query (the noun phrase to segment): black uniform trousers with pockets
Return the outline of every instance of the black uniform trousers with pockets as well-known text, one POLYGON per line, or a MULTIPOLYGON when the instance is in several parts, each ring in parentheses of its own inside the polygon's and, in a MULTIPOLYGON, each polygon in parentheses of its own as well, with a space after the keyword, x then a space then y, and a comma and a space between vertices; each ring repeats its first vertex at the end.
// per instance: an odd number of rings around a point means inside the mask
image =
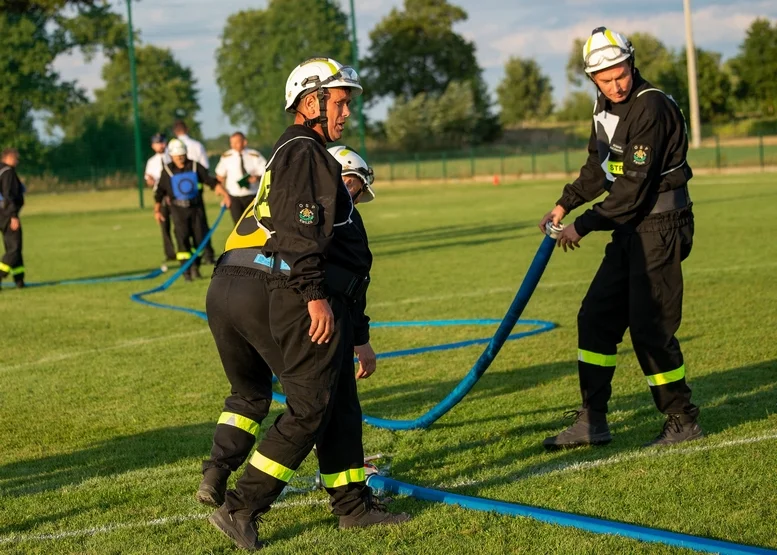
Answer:
POLYGON ((11 218, 3 218, 0 214, 0 232, 2 232, 5 252, 0 262, 0 280, 10 274, 16 282, 20 282, 24 280, 24 267, 22 253, 22 229, 21 224, 17 230, 11 230, 10 223, 11 218))
POLYGON ((696 417, 699 409, 691 403, 691 391, 686 382, 683 355, 675 334, 679 328, 682 316, 683 282, 681 263, 690 254, 693 240, 693 216, 688 208, 647 218, 633 231, 616 231, 606 248, 604 259, 583 301, 578 316, 579 353, 578 366, 583 406, 606 414, 612 390, 611 383, 616 365, 616 352, 625 332, 629 328, 635 353, 649 385, 658 410, 666 414, 686 414, 696 417))
MULTIPOLYGON (((173 204, 170 208, 173 223, 177 246, 176 258, 183 264, 188 260, 207 234, 208 230, 207 222, 204 217, 204 207, 197 205, 185 207, 173 204)), ((195 267, 200 265, 200 257, 194 262, 195 267)))
POLYGON ((224 368, 232 387, 232 394, 225 403, 208 467, 235 470, 246 458, 259 424, 270 408, 272 371, 276 374, 287 398, 286 408, 266 432, 234 490, 227 491, 226 503, 230 511, 247 509, 257 514, 266 512, 315 445, 320 471, 332 500, 333 513, 340 515, 349 514, 362 504, 366 486, 363 475, 362 416, 357 394, 353 360, 353 328, 348 304, 337 296, 328 298, 335 317, 335 330, 328 344, 318 345, 312 342, 308 334, 311 322, 306 303, 299 293, 286 287, 283 279, 240 276, 239 268, 234 275, 216 272, 209 288, 206 303, 208 319, 224 368), (240 422, 253 430, 253 434, 242 428, 242 437, 233 429, 240 422), (256 424, 235 417, 231 414, 244 417, 256 424))

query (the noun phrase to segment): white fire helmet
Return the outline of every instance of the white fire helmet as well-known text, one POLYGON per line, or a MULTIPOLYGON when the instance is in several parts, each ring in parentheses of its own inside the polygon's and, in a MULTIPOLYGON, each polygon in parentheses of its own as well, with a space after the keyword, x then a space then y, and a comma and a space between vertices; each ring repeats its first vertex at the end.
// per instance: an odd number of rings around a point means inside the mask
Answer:
POLYGON ((324 88, 350 88, 352 92, 352 97, 358 96, 363 92, 357 72, 353 68, 345 66, 330 58, 313 58, 303 62, 294 69, 288 77, 285 89, 286 96, 285 101, 285 108, 287 112, 294 113, 298 102, 303 96, 324 88))
POLYGON ((328 149, 328 152, 342 165, 342 176, 353 175, 359 178, 364 184, 364 189, 363 196, 358 200, 362 203, 370 202, 375 199, 375 193, 372 187, 374 180, 373 170, 359 154, 354 150, 347 146, 336 146, 328 149))
POLYGON ((171 139, 167 146, 168 155, 172 156, 187 155, 187 149, 185 143, 178 139, 171 139))
POLYGON ((615 66, 631 57, 633 66, 634 49, 630 41, 623 35, 603 27, 598 27, 592 31, 591 35, 583 46, 583 57, 586 73, 591 74, 615 66))

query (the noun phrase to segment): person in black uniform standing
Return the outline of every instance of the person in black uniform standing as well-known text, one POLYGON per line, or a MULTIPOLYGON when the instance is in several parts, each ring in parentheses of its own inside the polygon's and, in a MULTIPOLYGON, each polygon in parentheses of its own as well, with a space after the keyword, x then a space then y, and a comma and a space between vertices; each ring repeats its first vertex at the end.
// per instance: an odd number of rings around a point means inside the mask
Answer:
MULTIPOLYGON (((165 166, 154 194, 155 198, 154 217, 161 224, 165 219, 162 210, 163 203, 169 203, 171 216, 173 220, 177 246, 176 258, 182 265, 191 258, 192 254, 208 232, 208 226, 203 216, 204 210, 203 198, 199 183, 207 184, 218 194, 223 197, 225 205, 229 207, 230 199, 223 187, 200 164, 187 158, 185 144, 176 138, 168 143, 168 153, 172 159, 171 163, 165 166)), ((183 276, 188 281, 200 277, 200 256, 183 276)))
POLYGON ((4 255, 0 261, 0 281, 8 275, 12 276, 17 288, 25 288, 24 277, 25 271, 22 254, 22 229, 19 214, 24 204, 24 198, 25 188, 18 176, 15 169, 19 161, 19 155, 17 149, 7 148, 0 155, 0 232, 2 232, 5 251, 4 255))
MULTIPOLYGON (((261 548, 255 520, 266 512, 315 445, 322 478, 341 528, 396 523, 409 519, 406 514, 393 515, 373 498, 365 480, 361 414, 352 359, 354 351, 361 361, 368 355, 355 346, 351 307, 366 291, 371 255, 366 241, 351 219, 354 204, 341 176, 341 165, 326 151, 326 143, 339 139, 349 113, 348 102, 362 91, 356 72, 328 58, 306 60, 291 73, 286 85, 286 110, 295 115, 295 121, 278 140, 263 176, 253 209, 247 209, 216 266, 206 302, 207 317, 227 376, 252 420, 264 418, 273 369, 287 396, 287 407, 265 434, 234 489, 226 492, 224 503, 208 520, 241 547, 252 550, 261 548)), ((361 362, 360 375, 367 378, 375 368, 361 362)))
POLYGON ((681 323, 683 287, 681 262, 691 253, 694 223, 687 183, 693 174, 686 160, 688 141, 684 117, 673 99, 644 80, 635 66, 633 45, 622 35, 602 27, 595 29, 583 48, 585 70, 598 89, 588 156, 577 180, 566 186, 554 209, 540 220, 541 230, 550 222, 557 225, 566 214, 606 192, 607 196, 563 229, 558 239, 559 246, 574 250, 590 231, 612 231, 612 242, 607 245, 604 258, 578 313, 578 367, 583 407, 571 412, 575 422, 558 435, 545 439, 544 446, 549 449, 609 443, 611 436, 606 417, 616 363, 617 347, 629 327, 634 349, 659 411, 667 416, 661 433, 645 446, 674 444, 704 436, 696 420, 700 409, 692 403, 682 351, 675 335, 681 323))
MULTIPOLYGON (((261 423, 268 413, 271 401, 271 391, 268 387, 256 395, 252 394, 252 384, 256 381, 250 370, 254 363, 241 366, 250 369, 243 380, 243 375, 227 374, 233 393, 226 398, 224 410, 218 419, 210 458, 203 462, 203 478, 195 496, 198 502, 219 508, 223 503, 228 477, 244 463, 253 447, 261 423)), ((342 177, 354 203, 374 201, 375 195, 372 185, 374 181, 373 169, 353 150, 343 145, 327 149, 342 167, 342 177)), ((356 374, 357 379, 366 377, 374 371, 376 364, 376 356, 370 344, 369 327, 370 318, 366 314, 366 291, 350 304, 355 347, 362 368, 356 374)), ((250 210, 245 210, 228 240, 226 252, 241 239, 238 229, 257 230, 252 205, 250 210)), ((272 370, 282 368, 283 361, 278 350, 269 349, 264 360, 272 370)), ((352 221, 367 242, 367 232, 360 214, 355 206, 350 216, 352 221)), ((369 273, 371 267, 371 254, 366 250, 364 263, 369 273)))

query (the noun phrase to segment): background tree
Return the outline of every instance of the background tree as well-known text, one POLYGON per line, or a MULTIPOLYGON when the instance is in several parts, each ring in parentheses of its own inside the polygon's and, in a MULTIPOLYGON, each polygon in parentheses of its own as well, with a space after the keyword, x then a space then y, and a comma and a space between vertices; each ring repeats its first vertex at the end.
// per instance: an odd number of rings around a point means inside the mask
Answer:
POLYGON ((221 45, 217 51, 217 81, 221 91, 222 107, 233 125, 245 127, 250 135, 262 145, 272 144, 292 119, 284 112, 284 87, 289 74, 301 61, 316 56, 331 57, 346 65, 350 60, 350 45, 346 16, 334 0, 270 0, 267 9, 242 11, 229 17, 224 29, 221 45))
POLYGON ((574 91, 565 98, 561 106, 555 114, 556 120, 564 122, 577 122, 590 120, 593 113, 594 97, 590 93, 582 91, 574 91))
MULTIPOLYGON (((699 108, 701 123, 726 120, 733 117, 732 88, 730 77, 721 64, 721 54, 698 49, 696 49, 697 78, 699 95, 699 108)), ((672 69, 664 74, 663 81, 663 89, 677 101, 686 116, 690 114, 686 54, 684 49, 675 59, 672 69)))
MULTIPOLYGON (((56 120, 64 132, 64 141, 50 154, 54 163, 74 160, 95 167, 131 167, 134 159, 133 118, 128 50, 121 50, 116 52, 102 68, 103 87, 94 91, 95 102, 78 105, 56 120)), ((136 47, 139 111, 142 136, 146 139, 153 133, 169 129, 176 118, 185 118, 193 136, 200 135, 199 125, 192 117, 200 110, 196 82, 190 69, 181 65, 174 57, 170 50, 148 45, 136 47)))
POLYGON ((422 92, 407 101, 400 96, 389 110, 384 126, 387 139, 390 145, 396 148, 411 151, 459 148, 471 143, 476 121, 476 109, 473 92, 469 83, 452 81, 442 95, 429 95, 422 92))
POLYGON ((763 115, 774 116, 777 111, 777 23, 772 26, 768 20, 759 18, 754 21, 749 28, 745 39, 740 47, 738 56, 732 60, 731 68, 738 81, 737 92, 737 97, 742 100, 750 98, 755 99, 763 115))
POLYGON ((86 0, 51 0, 35 2, 14 0, 5 4, 0 14, 0 72, 3 78, 0 82, 0 145, 13 145, 20 149, 29 163, 40 157, 42 149, 34 128, 32 113, 36 110, 56 115, 64 113, 68 108, 85 100, 83 92, 74 82, 63 81, 52 65, 57 56, 78 50, 89 60, 99 46, 109 53, 126 43, 126 28, 120 16, 111 12, 109 6, 86 0))
POLYGON ((467 12, 445 0, 405 0, 403 10, 393 9, 370 33, 371 44, 368 54, 361 63, 365 85, 365 98, 369 103, 384 98, 408 101, 423 93, 430 96, 441 96, 453 82, 468 83, 472 91, 476 109, 477 122, 473 130, 474 140, 488 140, 498 132, 498 125, 491 111, 490 101, 475 54, 475 45, 454 31, 453 26, 467 19, 467 12))
POLYGON ((535 121, 543 119, 550 115, 553 107, 552 100, 552 88, 550 78, 542 74, 539 64, 534 60, 511 57, 505 65, 505 76, 497 89, 497 97, 501 107, 500 120, 503 125, 515 125, 528 121, 535 121))

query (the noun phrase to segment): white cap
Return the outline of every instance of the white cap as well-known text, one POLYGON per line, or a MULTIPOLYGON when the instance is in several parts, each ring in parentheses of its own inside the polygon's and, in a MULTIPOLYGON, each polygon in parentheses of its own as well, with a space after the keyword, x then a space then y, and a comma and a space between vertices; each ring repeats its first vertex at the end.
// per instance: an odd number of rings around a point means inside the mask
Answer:
POLYGON ((634 49, 630 41, 623 35, 603 27, 599 27, 593 30, 591 35, 584 45, 583 50, 583 57, 586 73, 591 74, 615 66, 634 56, 634 49))
POLYGON ((364 184, 364 195, 360 200, 361 204, 374 200, 376 196, 372 187, 374 180, 374 174, 372 168, 368 166, 365 160, 351 148, 346 146, 336 146, 328 149, 328 152, 342 165, 342 176, 353 175, 358 177, 364 184))

